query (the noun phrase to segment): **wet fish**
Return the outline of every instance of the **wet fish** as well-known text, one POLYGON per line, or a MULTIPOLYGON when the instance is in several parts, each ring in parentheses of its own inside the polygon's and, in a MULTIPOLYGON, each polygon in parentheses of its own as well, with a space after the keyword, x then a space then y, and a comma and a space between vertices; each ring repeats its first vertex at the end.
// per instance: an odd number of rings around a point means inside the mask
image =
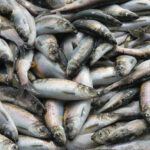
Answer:
POLYGON ((88 0, 77 0, 72 3, 68 4, 63 7, 56 9, 52 10, 51 13, 66 11, 67 11, 83 8, 89 6, 95 5, 99 4, 98 5, 102 6, 115 3, 117 2, 121 3, 122 2, 129 1, 127 0, 112 0, 114 1, 106 0, 92 0, 94 1, 88 0))
POLYGON ((69 35, 65 37, 65 38, 62 43, 62 49, 68 61, 69 59, 70 61, 73 52, 76 47, 80 44, 80 41, 86 36, 81 32, 77 32, 79 33, 69 35))
POLYGON ((18 139, 18 132, 16 127, 11 117, 7 111, 7 108, 6 110, 1 102, 0 103, 0 133, 4 135, 12 140, 16 142, 18 139))
MULTIPOLYGON (((104 94, 105 92, 105 94, 112 90, 121 86, 123 86, 131 84, 138 80, 139 83, 139 79, 143 78, 144 77, 149 75, 150 74, 150 70, 148 66, 149 66, 149 62, 147 67, 146 65, 145 68, 139 67, 140 68, 136 70, 136 68, 134 72, 133 70, 133 73, 130 74, 119 81, 117 82, 115 82, 104 89, 100 94, 101 96, 102 92, 104 94)), ((141 65, 143 62, 142 63, 137 66, 141 66, 141 65)), ((147 64, 147 61, 146 62, 147 64)))
POLYGON ((59 8, 65 6, 65 0, 46 0, 47 4, 48 3, 51 8, 59 8))
POLYGON ((43 17, 42 19, 36 20, 36 30, 38 35, 45 34, 49 34, 64 33, 70 33, 68 32, 72 33, 76 32, 76 30, 74 26, 66 19, 62 17, 55 15, 54 15, 47 17, 43 17))
POLYGON ((24 7, 32 14, 36 16, 37 15, 44 12, 44 11, 48 11, 48 9, 40 7, 39 7, 36 5, 35 5, 32 3, 26 0, 15 0, 24 7))
MULTIPOLYGON (((88 116, 91 108, 91 101, 90 99, 87 101, 71 102, 71 103, 66 105, 65 109, 64 118, 64 124, 68 138, 72 140, 73 139, 79 134, 80 130, 88 116)), ((83 84, 87 86, 93 87, 89 69, 88 68, 84 66, 79 73, 75 78, 74 81, 78 82, 79 83, 83 84)))
POLYGON ((26 53, 24 57, 20 57, 17 61, 16 64, 16 68, 17 74, 19 78, 21 85, 22 86, 26 89, 29 90, 34 90, 34 88, 33 88, 31 83, 30 82, 28 78, 28 72, 31 66, 32 61, 33 57, 34 54, 32 50, 31 50, 27 52, 26 53))
POLYGON ((109 139, 109 135, 118 128, 125 125, 127 123, 123 122, 119 122, 119 123, 114 124, 107 127, 101 129, 95 132, 91 137, 92 140, 98 144, 101 145, 105 144, 107 140, 108 137, 109 139))
POLYGON ((33 82, 33 85, 38 92, 39 94, 37 96, 45 98, 53 98, 55 99, 68 101, 75 100, 87 100, 91 98, 96 97, 98 96, 97 92, 92 88, 89 87, 78 83, 76 82, 64 79, 57 79, 53 78, 55 79, 40 79, 33 82))
POLYGON ((9 0, 9 2, 11 5, 13 9, 13 14, 12 12, 11 17, 13 21, 14 25, 20 36, 26 40, 28 45, 31 46, 33 46, 36 36, 36 30, 34 18, 32 16, 24 7, 19 4, 14 0, 9 0))
POLYGON ((0 149, 3 150, 18 150, 18 146, 9 139, 4 136, 0 134, 0 149))
POLYGON ((19 148, 19 150, 48 150, 53 149, 60 150, 56 148, 58 147, 56 146, 55 146, 53 142, 51 142, 45 141, 40 139, 27 136, 21 135, 19 135, 19 139, 17 143, 17 144, 19 148))
POLYGON ((70 60, 69 61, 67 67, 67 76, 71 76, 76 75, 79 71, 81 64, 85 63, 88 59, 93 49, 94 45, 94 39, 92 37, 88 36, 84 38, 83 39, 80 43, 75 49, 72 55, 70 60))
POLYGON ((115 67, 109 66, 107 67, 99 67, 92 70, 91 73, 93 84, 94 86, 107 85, 108 85, 117 81, 120 80, 120 77, 117 76, 117 73, 115 67))
POLYGON ((145 133, 147 129, 147 126, 144 120, 142 119, 139 119, 131 121, 124 125, 118 128, 111 133, 110 134, 107 138, 106 143, 113 143, 125 141, 131 141, 135 139, 137 137, 145 133))
POLYGON ((137 59, 135 57, 127 55, 122 55, 116 58, 116 65, 117 73, 121 76, 125 76, 129 74, 135 66, 137 62, 137 59))
MULTIPOLYGON (((113 45, 109 43, 101 43, 100 41, 100 43, 96 49, 92 52, 91 56, 90 65, 92 66, 93 65, 99 60, 107 53, 115 48, 114 45, 113 45)), ((116 39, 118 45, 119 45, 123 42, 124 42, 127 37, 127 35, 122 35, 124 36, 118 37, 116 39)))
POLYGON ((31 112, 40 115, 38 116, 42 116, 45 111, 44 105, 34 96, 32 94, 25 90, 22 94, 20 91, 21 90, 16 88, 5 86, 0 86, 0 101, 5 102, 11 103, 19 106, 25 109, 26 109, 31 112))
POLYGON ((52 61, 58 61, 59 59, 58 51, 59 51, 57 40, 55 37, 56 36, 46 34, 45 35, 41 35, 36 38, 35 45, 36 49, 38 50, 49 59, 52 61))
POLYGON ((54 140, 57 144, 61 146, 61 145, 65 145, 66 143, 66 138, 65 131, 63 127, 63 122, 64 108, 64 104, 61 102, 53 100, 47 100, 45 104, 46 109, 45 120, 47 126, 50 130, 54 139, 54 140))
POLYGON ((150 10, 150 1, 148 0, 131 0, 131 1, 121 4, 121 7, 125 9, 127 9, 131 11, 136 12, 150 10))
POLYGON ((80 132, 80 134, 91 133, 92 133, 99 129, 103 128, 116 122, 120 119, 120 115, 111 113, 103 113, 99 114, 93 114, 89 115, 87 119, 80 132))
POLYGON ((118 20, 109 15, 108 15, 104 13, 100 10, 96 9, 86 9, 88 10, 84 10, 77 13, 71 17, 70 21, 74 21, 78 19, 86 19, 97 20, 103 23, 104 24, 114 26, 120 26, 122 23, 118 20))
POLYGON ((121 21, 130 21, 134 20, 138 18, 138 15, 136 13, 132 12, 127 9, 125 9, 119 6, 119 5, 113 4, 115 5, 112 5, 102 9, 103 11, 109 15, 110 15, 116 18, 121 21))
POLYGON ((11 6, 8 2, 7 0, 1 0, 0 3, 0 13, 3 15, 10 15, 12 12, 13 11, 11 6))
POLYGON ((78 135, 74 140, 70 141, 68 139, 66 146, 67 149, 75 150, 80 149, 82 150, 83 149, 95 148, 97 145, 96 143, 91 140, 91 137, 93 133, 89 133, 89 134, 78 135))
POLYGON ((32 68, 36 76, 40 78, 47 78, 51 77, 60 78, 65 78, 65 74, 64 70, 63 70, 61 65, 59 63, 53 62, 52 61, 47 59, 45 56, 40 53, 36 53, 34 56, 32 66, 32 68))
POLYGON ((88 20, 80 19, 73 22, 73 23, 76 28, 80 31, 96 36, 100 38, 103 38, 109 42, 113 44, 116 44, 116 40, 115 39, 107 27, 101 23, 95 20, 88 20))
POLYGON ((19 132, 24 134, 27 135, 39 138, 41 138, 45 139, 50 137, 50 133, 43 123, 38 120, 39 119, 34 116, 34 115, 23 109, 22 108, 12 104, 7 103, 3 103, 4 108, 5 108, 13 120, 19 132))
POLYGON ((25 45, 24 41, 22 40, 14 28, 11 24, 10 21, 5 18, 6 17, 0 16, 0 23, 1 21, 0 26, 0 36, 7 40, 11 41, 17 45, 21 54, 23 53, 25 45))
POLYGON ((141 110, 144 117, 148 122, 149 124, 150 122, 150 108, 149 103, 150 105, 149 101, 150 103, 149 98, 149 91, 148 93, 149 89, 150 81, 146 81, 148 82, 143 83, 141 87, 140 94, 140 100, 141 110))
POLYGON ((116 94, 111 98, 110 99, 98 112, 101 113, 101 112, 110 111, 122 106, 128 104, 131 100, 132 102, 132 98, 138 93, 138 89, 136 88, 129 88, 131 89, 126 89, 121 91, 116 94))

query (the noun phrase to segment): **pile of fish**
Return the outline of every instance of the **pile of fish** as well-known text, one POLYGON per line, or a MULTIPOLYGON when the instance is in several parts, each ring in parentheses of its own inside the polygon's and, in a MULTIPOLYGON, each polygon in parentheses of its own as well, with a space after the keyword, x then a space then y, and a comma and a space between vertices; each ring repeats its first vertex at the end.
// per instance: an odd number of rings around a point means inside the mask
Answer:
POLYGON ((106 150, 148 150, 150 145, 150 44, 150 0, 0 0, 0 104, 0 150, 106 150))

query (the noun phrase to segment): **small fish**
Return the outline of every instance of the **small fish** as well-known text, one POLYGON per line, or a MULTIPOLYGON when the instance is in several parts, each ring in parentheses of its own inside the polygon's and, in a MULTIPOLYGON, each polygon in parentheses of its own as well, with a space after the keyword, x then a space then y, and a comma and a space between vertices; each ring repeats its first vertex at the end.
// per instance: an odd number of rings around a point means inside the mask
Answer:
POLYGON ((121 76, 125 76, 129 74, 130 74, 130 73, 137 63, 137 59, 135 57, 127 55, 122 55, 116 58, 116 67, 117 73, 121 76))
POLYGON ((44 98, 52 98, 60 100, 68 101, 77 100, 87 100, 91 98, 96 97, 98 96, 97 92, 92 88, 89 87, 70 80, 62 79, 58 79, 54 78, 52 79, 40 79, 33 82, 33 85, 38 92, 37 96, 44 98))
POLYGON ((65 33, 75 33, 77 32, 74 26, 66 19, 57 15, 51 15, 51 16, 40 18, 42 19, 36 20, 36 30, 38 35, 45 34, 50 34, 65 33))
POLYGON ((31 112, 40 115, 38 116, 42 116, 45 111, 44 105, 41 103, 39 99, 38 99, 29 92, 25 90, 22 92, 24 93, 20 92, 20 89, 12 87, 6 86, 0 86, 0 101, 5 102, 11 103, 12 104, 17 105, 31 112))
POLYGON ((57 144, 61 146, 66 144, 66 138, 65 131, 63 127, 63 119, 59 119, 62 118, 63 118, 64 110, 64 104, 58 101, 51 100, 47 100, 45 104, 46 109, 45 120, 47 126, 50 130, 52 134, 54 140, 57 144))
POLYGON ((116 40, 115 39, 107 27, 101 23, 95 20, 88 20, 80 19, 73 22, 73 23, 75 27, 83 32, 96 36, 100 38, 103 38, 109 42, 113 44, 116 44, 116 40))
POLYGON ((13 10, 11 6, 8 2, 7 0, 1 0, 0 3, 0 14, 5 15, 10 15, 11 14, 13 10))
POLYGON ((45 56, 52 61, 56 61, 55 62, 59 60, 58 50, 59 51, 57 40, 55 37, 56 36, 45 34, 45 35, 41 35, 36 38, 35 42, 35 46, 37 50, 38 50, 45 56))
POLYGON ((4 108, 5 108, 13 120, 19 132, 23 134, 39 138, 41 138, 45 139, 50 137, 50 133, 46 127, 43 123, 39 121, 39 119, 32 114, 18 106, 11 104, 7 103, 3 103, 4 108))
POLYGON ((127 9, 125 9, 121 7, 118 5, 114 4, 114 5, 109 6, 102 9, 105 13, 112 16, 117 19, 121 21, 130 21, 134 20, 138 18, 138 15, 136 13, 132 12, 127 9))
POLYGON ((83 39, 80 43, 75 49, 71 57, 71 58, 68 63, 67 68, 67 76, 71 76, 72 78, 72 76, 77 74, 80 70, 79 71, 81 64, 85 63, 88 59, 93 49, 94 45, 94 39, 92 37, 88 36, 84 38, 83 39))
POLYGON ((78 19, 86 19, 97 20, 101 22, 106 25, 116 26, 120 26, 122 23, 118 20, 109 15, 108 15, 104 13, 100 10, 96 9, 86 9, 88 10, 84 10, 77 13, 71 17, 70 21, 74 21, 78 19))
POLYGON ((51 62, 53 61, 47 59, 47 57, 46 57, 40 53, 36 53, 34 56, 32 64, 32 69, 37 77, 42 78, 51 78, 49 77, 58 78, 65 78, 65 73, 61 65, 61 64, 55 62, 51 62))
POLYGON ((18 150, 18 146, 9 139, 3 135, 0 134, 0 149, 3 150, 18 150))

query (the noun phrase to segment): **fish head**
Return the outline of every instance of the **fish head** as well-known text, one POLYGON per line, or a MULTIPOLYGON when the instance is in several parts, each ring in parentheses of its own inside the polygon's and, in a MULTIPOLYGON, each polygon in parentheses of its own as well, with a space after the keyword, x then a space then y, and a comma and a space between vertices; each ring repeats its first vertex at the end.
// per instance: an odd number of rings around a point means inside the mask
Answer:
POLYGON ((45 138, 43 139, 48 138, 52 137, 51 136, 51 133, 50 132, 46 127, 44 124, 39 121, 35 122, 34 124, 31 124, 33 125, 29 127, 30 132, 35 133, 33 134, 40 138, 45 138))

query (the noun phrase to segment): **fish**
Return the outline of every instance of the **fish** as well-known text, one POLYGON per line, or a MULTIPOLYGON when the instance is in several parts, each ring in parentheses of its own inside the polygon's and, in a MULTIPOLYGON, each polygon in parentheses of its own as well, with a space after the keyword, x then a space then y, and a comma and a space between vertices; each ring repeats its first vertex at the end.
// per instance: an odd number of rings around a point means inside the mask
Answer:
POLYGON ((66 78, 65 72, 61 64, 56 62, 54 62, 48 59, 42 54, 38 52, 38 53, 35 54, 33 60, 32 65, 32 69, 36 76, 40 78, 51 78, 49 77, 54 78, 66 78))
POLYGON ((0 103, 0 133, 11 139, 12 141, 16 142, 18 139, 18 131, 16 127, 14 122, 11 117, 7 111, 7 108, 6 110, 1 102, 0 103))
POLYGON ((143 117, 145 118, 148 123, 150 123, 150 116, 149 118, 150 114, 149 109, 150 111, 149 106, 149 94, 148 90, 149 92, 149 87, 150 81, 147 81, 145 82, 141 85, 140 94, 140 104, 143 117))
POLYGON ((125 9, 119 6, 120 5, 113 4, 115 5, 111 5, 102 9, 102 11, 103 11, 107 14, 112 16, 117 19, 121 21, 130 21, 138 19, 138 15, 137 14, 133 12, 128 10, 129 9, 125 9))
POLYGON ((52 136, 54 140, 58 145, 62 146, 66 144, 67 139, 65 133, 64 127, 63 126, 63 122, 64 108, 64 104, 61 102, 49 99, 50 100, 47 100, 45 104, 46 112, 45 116, 44 116, 47 127, 49 128, 52 134, 52 136))
POLYGON ((121 22, 110 15, 108 15, 102 12, 101 10, 97 9, 88 9, 86 10, 80 11, 71 17, 70 21, 72 22, 79 19, 88 19, 100 21, 102 23, 106 25, 115 26, 121 26, 122 24, 121 22))
MULTIPOLYGON (((87 101, 71 102, 71 103, 66 105, 64 115, 64 124, 67 135, 70 140, 74 139, 80 132, 81 127, 82 127, 86 120, 89 114, 91 107, 91 101, 90 99, 87 101)), ((75 81, 79 83, 83 84, 87 86, 93 87, 89 69, 86 67, 84 65, 78 75, 74 78, 74 82, 75 81)))
POLYGON ((97 92, 92 88, 76 82, 70 80, 64 79, 48 78, 50 79, 39 79, 33 82, 33 85, 34 87, 38 92, 37 96, 43 98, 52 98, 60 100, 68 101, 77 100, 87 100, 91 98, 96 97, 98 96, 97 92))
POLYGON ((0 13, 3 15, 10 15, 11 14, 13 10, 11 6, 7 1, 8 0, 1 0, 0 3, 0 13))
POLYGON ((116 67, 117 73, 121 76, 125 76, 129 74, 130 74, 130 73, 133 69, 137 63, 137 59, 135 57, 127 55, 121 55, 117 57, 116 60, 116 67))
POLYGON ((115 39, 108 28, 106 26, 99 22, 95 20, 89 20, 79 19, 75 21, 74 20, 73 24, 78 30, 89 34, 92 35, 97 36, 95 37, 103 38, 110 43, 115 44, 116 44, 116 40, 115 39))
POLYGON ((29 92, 25 90, 22 92, 20 92, 20 89, 8 86, 0 86, 0 100, 1 102, 5 102, 20 106, 21 107, 33 113, 39 115, 37 116, 41 116, 43 115, 45 111, 45 109, 44 105, 40 102, 41 101, 29 92))
POLYGON ((81 65, 81 64, 85 63, 88 59, 93 49, 94 45, 94 39, 90 36, 88 36, 84 38, 83 39, 80 43, 75 49, 71 57, 71 58, 68 63, 66 73, 67 71, 67 76, 71 76, 71 77, 75 75, 80 71, 79 69, 81 65))
POLYGON ((35 41, 35 45, 36 49, 49 59, 52 61, 57 62, 55 61, 59 61, 59 56, 58 51, 60 50, 58 46, 57 40, 55 36, 48 34, 44 34, 46 35, 41 35, 37 37, 35 41))
POLYGON ((0 135, 0 149, 5 150, 18 150, 18 146, 9 139, 3 135, 1 133, 0 135))
POLYGON ((138 88, 127 88, 129 89, 122 90, 120 91, 112 97, 110 99, 102 108, 98 110, 98 113, 109 111, 111 111, 122 106, 128 104, 131 100, 132 102, 132 100, 138 92, 139 91, 138 88))
POLYGON ((11 117, 15 124, 19 132, 25 135, 31 136, 43 139, 46 139, 50 137, 51 135, 50 133, 44 124, 36 117, 31 113, 20 107, 12 104, 7 103, 3 103, 4 108, 5 108, 11 117))
POLYGON ((51 15, 51 16, 40 18, 42 19, 36 20, 36 27, 37 35, 46 34, 51 34, 66 33, 76 33, 77 31, 75 27, 66 19, 57 15, 51 15))
POLYGON ((46 0, 47 4, 50 4, 48 5, 52 8, 59 8, 65 6, 66 3, 65 0, 46 0))

